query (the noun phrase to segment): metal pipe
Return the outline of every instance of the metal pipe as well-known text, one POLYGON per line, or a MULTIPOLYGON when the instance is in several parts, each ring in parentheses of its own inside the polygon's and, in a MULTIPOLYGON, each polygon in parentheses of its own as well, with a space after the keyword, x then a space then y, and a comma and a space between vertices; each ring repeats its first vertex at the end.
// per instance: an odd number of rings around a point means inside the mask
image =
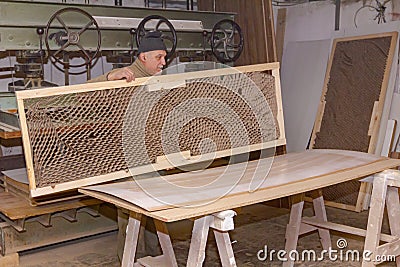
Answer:
POLYGON ((0 79, 12 78, 13 76, 13 74, 9 73, 11 74, 8 74, 0 75, 0 79))
POLYGON ((338 31, 339 30, 340 20, 340 14, 341 0, 336 0, 335 3, 336 8, 335 9, 335 31, 338 31))
POLYGON ((67 85, 69 85, 69 57, 68 53, 64 53, 63 56, 63 62, 68 63, 65 65, 64 72, 64 76, 65 80, 64 84, 67 85))
POLYGON ((7 71, 14 71, 14 67, 0 67, 0 72, 7 71))
POLYGON ((87 80, 90 80, 91 78, 91 69, 90 64, 85 66, 87 67, 86 68, 87 80))

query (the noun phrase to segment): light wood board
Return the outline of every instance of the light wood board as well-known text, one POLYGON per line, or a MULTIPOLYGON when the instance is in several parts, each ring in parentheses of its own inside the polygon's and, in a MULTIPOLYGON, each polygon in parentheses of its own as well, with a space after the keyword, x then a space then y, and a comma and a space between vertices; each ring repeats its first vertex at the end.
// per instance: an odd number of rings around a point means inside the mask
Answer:
MULTIPOLYGON (((272 167, 268 175, 257 190, 250 192, 249 187, 251 177, 255 170, 253 164, 258 162, 251 162, 239 183, 235 186, 224 196, 216 200, 214 193, 219 191, 209 191, 199 190, 197 196, 181 195, 178 190, 170 191, 161 191, 167 196, 165 200, 178 199, 180 204, 193 207, 172 207, 165 203, 158 202, 150 195, 143 191, 133 182, 124 184, 129 189, 122 189, 117 185, 107 185, 90 187, 78 190, 83 193, 134 211, 165 221, 172 221, 204 215, 224 210, 248 205, 296 194, 363 177, 400 165, 400 160, 390 159, 365 153, 335 150, 311 150, 306 152, 294 153, 275 157, 272 167), (131 200, 133 203, 127 202, 131 200), (196 206, 200 203, 204 204, 196 206)), ((186 185, 195 186, 213 179, 219 173, 223 173, 222 168, 204 170, 199 173, 192 173, 172 175, 167 180, 179 185, 186 185)), ((236 164, 236 168, 226 174, 233 178, 240 173, 239 169, 243 169, 243 164, 236 164)), ((155 185, 155 192, 160 189, 155 185)))
POLYGON ((21 197, 16 196, 7 192, 0 192, 0 212, 4 215, 11 220, 14 220, 32 217, 52 213, 73 209, 81 208, 93 205, 101 204, 101 201, 94 199, 75 200, 65 201, 61 203, 57 203, 49 204, 44 206, 38 207, 31 206, 30 203, 21 197))

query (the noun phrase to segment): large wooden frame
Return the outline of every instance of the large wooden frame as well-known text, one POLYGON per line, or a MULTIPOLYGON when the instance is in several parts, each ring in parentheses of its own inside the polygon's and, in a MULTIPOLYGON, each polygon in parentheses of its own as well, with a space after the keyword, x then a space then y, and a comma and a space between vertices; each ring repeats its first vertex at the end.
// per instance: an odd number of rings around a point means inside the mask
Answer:
MULTIPOLYGON (((270 63, 234 68, 225 68, 221 69, 169 75, 146 78, 139 78, 129 84, 124 81, 114 81, 101 83, 85 84, 52 88, 16 92, 21 128, 22 137, 29 183, 30 194, 32 198, 58 193, 64 191, 76 189, 83 186, 95 184, 131 176, 131 172, 138 174, 174 167, 170 162, 163 157, 159 158, 155 164, 141 166, 130 170, 115 172, 74 181, 59 183, 51 186, 39 187, 36 186, 32 149, 28 129, 24 104, 24 100, 39 98, 50 96, 94 91, 131 86, 138 86, 142 85, 153 86, 152 90, 161 90, 164 88, 172 88, 185 84, 185 79, 191 79, 207 77, 212 77, 233 74, 240 72, 244 73, 248 72, 267 71, 271 71, 275 79, 275 83, 274 87, 277 105, 277 111, 276 118, 280 134, 278 139, 270 142, 220 151, 217 151, 216 155, 210 154, 201 155, 201 160, 206 160, 238 154, 251 151, 277 147, 286 144, 284 131, 283 112, 282 108, 279 71, 279 63, 270 63)), ((182 164, 194 163, 198 162, 199 157, 195 157, 187 158, 189 155, 184 155, 188 160, 182 164)), ((166 155, 168 159, 175 155, 166 155)))
MULTIPOLYGON (((361 41, 376 38, 381 38, 390 37, 391 39, 386 61, 386 65, 382 81, 380 88, 375 88, 380 90, 379 99, 373 103, 373 108, 369 123, 367 135, 371 138, 369 140, 368 151, 363 151, 380 155, 380 151, 377 151, 377 145, 381 123, 381 119, 384 107, 386 94, 389 81, 390 73, 398 37, 398 32, 389 32, 387 33, 375 34, 360 36, 334 39, 325 78, 324 86, 311 138, 310 148, 325 148, 348 149, 339 145, 339 141, 337 147, 325 146, 327 147, 316 146, 316 140, 321 128, 327 104, 326 97, 328 91, 329 83, 332 79, 331 71, 333 67, 333 63, 335 59, 336 48, 339 43, 344 42, 361 41)), ((364 201, 366 200, 366 194, 371 190, 367 183, 361 183, 356 203, 353 205, 345 204, 333 201, 326 201, 326 205, 357 211, 361 211, 364 205, 364 201)), ((331 190, 329 189, 324 189, 324 191, 331 190)), ((344 91, 349 88, 343 88, 344 91)), ((359 105, 363 105, 363 103, 358 103, 359 105)), ((352 119, 357 120, 357 117, 352 119)))

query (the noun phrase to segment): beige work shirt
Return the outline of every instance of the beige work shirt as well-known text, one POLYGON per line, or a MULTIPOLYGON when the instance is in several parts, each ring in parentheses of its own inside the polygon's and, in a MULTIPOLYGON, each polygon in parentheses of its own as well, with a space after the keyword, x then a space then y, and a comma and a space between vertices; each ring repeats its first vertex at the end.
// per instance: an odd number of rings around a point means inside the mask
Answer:
MULTIPOLYGON (((145 68, 143 64, 140 60, 136 59, 132 65, 128 66, 128 68, 132 70, 134 74, 135 78, 147 77, 152 76, 145 68)), ((109 74, 114 72, 118 70, 119 69, 114 69, 102 75, 87 81, 88 83, 97 82, 108 81, 107 77, 108 77, 109 74)))

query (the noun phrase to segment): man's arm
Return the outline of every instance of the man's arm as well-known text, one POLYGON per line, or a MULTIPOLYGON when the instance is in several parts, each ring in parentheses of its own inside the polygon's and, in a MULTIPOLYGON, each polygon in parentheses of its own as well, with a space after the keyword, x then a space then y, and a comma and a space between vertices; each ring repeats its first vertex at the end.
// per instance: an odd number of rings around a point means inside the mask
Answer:
POLYGON ((90 83, 95 82, 110 81, 126 79, 127 82, 131 82, 131 81, 135 80, 135 76, 132 70, 128 67, 123 67, 125 68, 120 68, 112 70, 109 72, 105 74, 95 78, 88 81, 86 82, 90 83))

